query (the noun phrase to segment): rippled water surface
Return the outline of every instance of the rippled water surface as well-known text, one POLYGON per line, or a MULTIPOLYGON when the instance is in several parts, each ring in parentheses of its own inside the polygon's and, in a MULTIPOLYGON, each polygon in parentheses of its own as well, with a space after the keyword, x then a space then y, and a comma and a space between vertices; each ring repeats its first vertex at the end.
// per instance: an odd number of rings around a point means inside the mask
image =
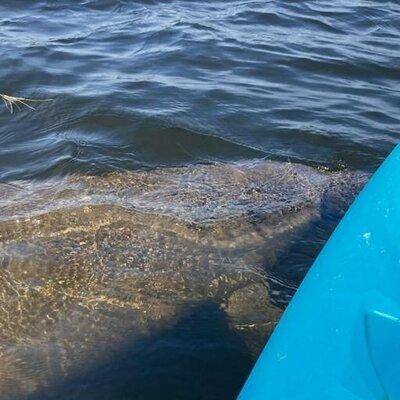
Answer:
POLYGON ((3 92, 30 97, 56 98, 53 103, 41 106, 37 113, 24 113, 12 118, 4 110, 1 115, 0 177, 15 178, 171 164, 270 156, 335 166, 339 164, 360 168, 376 167, 398 138, 400 60, 399 49, 400 7, 397 2, 365 1, 330 1, 208 2, 176 1, 120 2, 101 0, 74 2, 3 1, 0 8, 1 80, 3 92))
POLYGON ((10 114, 4 106, 0 111, 0 267, 0 398, 137 399, 233 399, 262 345, 323 243, 367 177, 380 163, 400 138, 400 4, 395 1, 129 1, 3 1, 0 5, 0 93, 53 101, 31 104, 38 108, 10 114))

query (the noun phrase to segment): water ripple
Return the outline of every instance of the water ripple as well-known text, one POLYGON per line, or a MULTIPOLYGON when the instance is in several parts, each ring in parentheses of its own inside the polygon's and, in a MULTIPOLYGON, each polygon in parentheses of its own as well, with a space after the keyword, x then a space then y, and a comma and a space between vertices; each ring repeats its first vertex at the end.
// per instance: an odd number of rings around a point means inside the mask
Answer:
POLYGON ((15 2, 5 1, 0 5, 1 44, 3 51, 1 75, 2 91, 26 96, 57 98, 54 103, 41 105, 36 113, 9 116, 4 109, 0 116, 0 178, 32 176, 40 177, 45 169, 48 174, 88 172, 102 159, 102 168, 113 170, 170 164, 174 165, 251 156, 291 157, 296 160, 332 167, 343 165, 353 168, 370 170, 376 167, 398 139, 398 119, 400 66, 398 47, 400 32, 400 7, 392 2, 383 4, 376 1, 350 4, 341 1, 265 2, 250 1, 180 2, 147 1, 131 2, 105 0, 71 2, 64 0, 55 3, 25 2, 23 10, 15 2), (76 160, 75 167, 52 168, 59 160, 60 155, 76 160), (85 157, 76 156, 69 148, 79 135, 78 146, 84 148, 85 157), (63 136, 62 146, 56 141, 63 136))

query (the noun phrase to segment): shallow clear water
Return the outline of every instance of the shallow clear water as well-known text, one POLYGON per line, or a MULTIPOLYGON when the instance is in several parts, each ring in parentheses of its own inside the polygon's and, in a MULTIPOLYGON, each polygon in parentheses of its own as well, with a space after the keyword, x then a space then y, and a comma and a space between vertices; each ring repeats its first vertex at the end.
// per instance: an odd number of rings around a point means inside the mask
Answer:
POLYGON ((11 115, 4 106, 0 111, 0 289, 7 314, 0 312, 0 387, 6 400, 16 387, 25 398, 118 399, 232 399, 240 388, 279 310, 287 304, 314 258, 365 179, 365 175, 330 171, 374 171, 399 139, 400 73, 400 4, 395 1, 143 1, 139 2, 99 0, 46 2, 5 0, 0 3, 0 93, 53 101, 33 104, 37 111, 24 110, 11 115), (37 312, 30 320, 18 306, 15 293, 37 312), (261 295, 266 307, 251 309, 261 295), (332 201, 329 192, 331 186, 341 194, 332 201), (100 306, 88 314, 94 297, 100 306), (290 166, 288 161, 314 167, 290 166), (219 244, 210 247, 205 240, 219 244))

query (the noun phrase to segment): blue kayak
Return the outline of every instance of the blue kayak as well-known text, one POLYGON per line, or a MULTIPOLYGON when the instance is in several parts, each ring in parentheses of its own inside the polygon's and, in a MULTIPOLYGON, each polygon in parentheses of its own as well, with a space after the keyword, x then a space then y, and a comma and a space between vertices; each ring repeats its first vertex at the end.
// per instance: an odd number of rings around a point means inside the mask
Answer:
POLYGON ((240 395, 238 400, 385 400, 400 400, 400 146, 396 148, 374 175, 348 211, 316 260, 282 317, 267 345, 261 354, 240 395))

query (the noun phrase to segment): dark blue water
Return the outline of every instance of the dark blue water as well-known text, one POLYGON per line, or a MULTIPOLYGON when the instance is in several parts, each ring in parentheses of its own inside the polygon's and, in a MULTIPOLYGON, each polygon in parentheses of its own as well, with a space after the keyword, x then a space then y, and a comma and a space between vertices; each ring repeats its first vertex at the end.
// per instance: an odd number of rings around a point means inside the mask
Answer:
MULTIPOLYGON (((0 4, 0 93, 35 99, 54 99, 48 102, 32 103, 36 111, 27 109, 11 114, 4 105, 0 110, 0 181, 13 184, 17 181, 42 182, 55 177, 101 175, 108 172, 260 159, 288 161, 335 170, 374 171, 400 138, 400 3, 396 1, 295 0, 261 1, 113 1, 109 0, 53 1, 20 1, 3 0, 0 4)), ((123 358, 111 364, 100 365, 82 377, 76 377, 53 393, 49 388, 39 393, 39 398, 58 398, 64 392, 67 399, 233 399, 254 361, 254 355, 230 329, 224 313, 212 302, 184 312, 178 322, 156 338, 146 337, 138 346, 141 351, 129 350, 123 358), (73 392, 78 384, 86 390, 73 392), (172 373, 164 373, 171 365, 172 373)), ((299 272, 301 278, 337 220, 319 236, 324 239, 315 244, 315 231, 309 232, 307 238, 293 244, 294 250, 281 258, 281 268, 299 272)))
POLYGON ((70 2, 2 1, 0 6, 1 92, 33 98, 55 98, 53 102, 40 105, 36 112, 23 112, 11 117, 4 107, 0 116, 0 178, 5 179, 76 173, 95 173, 106 170, 139 168, 145 166, 172 165, 265 156, 328 166, 374 169, 399 138, 400 72, 400 4, 395 1, 238 1, 234 2, 154 1, 137 2, 100 0, 70 2))

